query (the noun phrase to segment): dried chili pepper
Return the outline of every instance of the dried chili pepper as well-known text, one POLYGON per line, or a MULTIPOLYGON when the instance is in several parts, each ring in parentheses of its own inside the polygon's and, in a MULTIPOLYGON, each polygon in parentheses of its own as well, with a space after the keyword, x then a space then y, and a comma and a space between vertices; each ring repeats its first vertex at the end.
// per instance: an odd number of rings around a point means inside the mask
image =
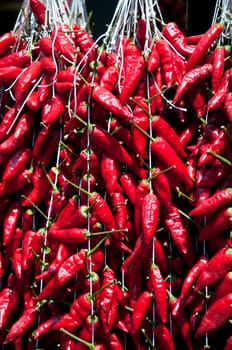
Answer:
POLYGON ((201 272, 196 281, 195 287, 195 291, 199 291, 203 289, 205 286, 209 286, 213 284, 228 273, 229 272, 231 268, 232 252, 232 248, 229 246, 225 246, 220 249, 210 258, 208 262, 204 268, 201 272), (218 266, 220 266, 220 269, 218 269, 218 266))
POLYGON ((230 293, 220 298, 216 301, 210 306, 209 307, 204 315, 198 328, 195 334, 195 337, 198 338, 202 336, 206 333, 214 330, 218 328, 231 318, 232 314, 232 306, 231 308, 232 300, 232 293, 230 293))
POLYGON ((143 320, 151 305, 153 297, 152 293, 149 292, 145 290, 142 293, 139 297, 134 306, 132 314, 132 332, 137 332, 140 328, 143 320))
POLYGON ((206 32, 200 39, 193 52, 189 58, 186 64, 186 71, 188 71, 198 63, 205 53, 207 49, 209 49, 211 44, 217 39, 222 32, 224 27, 222 23, 215 23, 211 25, 211 26, 206 32))
POLYGON ((144 242, 148 245, 150 244, 155 234, 156 228, 157 230, 159 215, 160 210, 159 207, 159 202, 158 198, 154 193, 150 192, 150 193, 146 194, 142 202, 142 209, 141 207, 142 213, 141 222, 143 238, 144 238, 144 242))
POLYGON ((167 298, 166 285, 163 277, 160 270, 159 266, 154 263, 152 263, 150 269, 149 274, 151 290, 153 293, 155 303, 156 307, 156 311, 159 318, 163 323, 166 323, 167 319, 167 298))
POLYGON ((232 190, 231 188, 228 188, 224 189, 218 190, 207 199, 202 202, 194 208, 189 212, 189 215, 192 216, 202 217, 202 216, 211 214, 222 208, 224 206, 230 203, 230 202, 232 198, 232 190))
POLYGON ((154 139, 151 144, 151 151, 156 162, 159 162, 158 166, 163 170, 168 168, 172 169, 166 173, 166 177, 167 176, 169 180, 171 185, 175 188, 175 187, 179 187, 188 192, 192 188, 193 184, 191 179, 188 174, 185 166, 181 159, 178 156, 175 151, 163 137, 159 136, 154 139))

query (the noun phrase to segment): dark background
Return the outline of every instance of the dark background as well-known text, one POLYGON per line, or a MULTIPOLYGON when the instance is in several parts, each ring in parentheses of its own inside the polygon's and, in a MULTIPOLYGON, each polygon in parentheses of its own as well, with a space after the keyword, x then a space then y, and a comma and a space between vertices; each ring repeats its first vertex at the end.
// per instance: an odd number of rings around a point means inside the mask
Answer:
MULTIPOLYGON (((214 8, 216 0, 160 0, 159 2, 165 22, 172 21, 176 21, 183 31, 190 35, 202 33, 207 30, 211 23, 214 8)), ((95 38, 106 31, 106 25, 110 23, 114 11, 118 0, 86 0, 88 13, 92 13, 91 19, 92 27, 92 31, 95 38)), ((2 34, 13 29, 22 1, 15 1, 11 0, 5 1, 0 0, 0 34, 2 34)))

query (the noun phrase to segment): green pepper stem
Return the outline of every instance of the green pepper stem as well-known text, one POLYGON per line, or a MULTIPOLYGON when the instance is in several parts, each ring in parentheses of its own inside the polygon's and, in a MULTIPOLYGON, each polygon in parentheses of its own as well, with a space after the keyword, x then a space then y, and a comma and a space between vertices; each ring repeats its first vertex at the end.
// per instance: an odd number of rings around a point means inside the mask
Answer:
POLYGON ((66 334, 72 338, 78 341, 87 346, 90 350, 94 348, 94 345, 88 342, 83 339, 78 337, 72 333, 63 328, 60 328, 60 331, 66 334))

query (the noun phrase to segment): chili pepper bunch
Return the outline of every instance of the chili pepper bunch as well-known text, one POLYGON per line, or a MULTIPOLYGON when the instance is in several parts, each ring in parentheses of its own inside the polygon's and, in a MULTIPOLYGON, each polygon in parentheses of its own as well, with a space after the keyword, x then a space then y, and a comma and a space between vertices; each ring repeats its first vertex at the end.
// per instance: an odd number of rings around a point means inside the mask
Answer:
POLYGON ((1 286, 0 295, 0 317, 1 343, 4 349, 50 349, 59 346, 63 349, 177 349, 181 347, 188 349, 228 349, 231 345, 231 275, 232 259, 230 230, 231 214, 231 114, 230 110, 231 86, 231 58, 225 31, 226 26, 217 21, 202 36, 186 37, 174 22, 164 23, 158 4, 149 1, 141 2, 119 1, 115 14, 100 44, 92 38, 85 26, 85 19, 78 23, 77 16, 69 15, 78 12, 75 4, 65 2, 56 8, 32 0, 26 3, 25 12, 34 20, 29 41, 26 23, 22 16, 24 30, 4 34, 0 39, 1 120, 0 127, 0 197, 2 234, 0 257, 1 286), (62 19, 61 8, 66 15, 62 19))

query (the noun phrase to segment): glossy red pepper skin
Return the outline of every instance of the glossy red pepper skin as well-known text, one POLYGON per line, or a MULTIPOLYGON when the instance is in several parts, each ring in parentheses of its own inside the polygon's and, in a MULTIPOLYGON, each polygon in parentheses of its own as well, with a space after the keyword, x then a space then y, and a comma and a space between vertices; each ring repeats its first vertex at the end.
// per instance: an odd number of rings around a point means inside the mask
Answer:
POLYGON ((65 283, 79 271, 83 269, 85 267, 86 253, 85 249, 81 249, 79 252, 68 257, 60 266, 55 277, 55 284, 56 288, 58 288, 65 284, 65 283))
POLYGON ((226 97, 225 95, 224 108, 225 112, 227 117, 230 122, 232 122, 232 106, 231 108, 232 104, 232 92, 227 92, 226 97))
POLYGON ((153 193, 147 193, 143 199, 142 204, 142 217, 141 219, 142 223, 141 223, 144 242, 148 245, 150 244, 152 240, 155 236, 156 229, 157 229, 160 210, 159 201, 157 196, 153 193))
POLYGON ((107 337, 107 345, 109 349, 110 350, 122 350, 124 349, 118 336, 114 333, 109 333, 109 335, 107 337))
POLYGON ((161 322, 156 326, 154 331, 159 345, 162 350, 175 350, 175 346, 173 340, 173 338, 168 327, 161 322))
POLYGON ((130 121, 132 118, 131 114, 126 106, 124 106, 116 96, 112 93, 103 87, 102 87, 96 83, 94 83, 92 87, 90 85, 89 90, 89 91, 94 101, 98 102, 101 105, 108 111, 112 113, 116 118, 118 117, 125 122, 130 121))
POLYGON ((154 263, 151 264, 149 275, 151 292, 153 292, 154 300, 155 302, 156 312, 160 320, 165 324, 167 320, 167 307, 168 303, 167 302, 167 298, 166 285, 160 269, 159 266, 154 263))
POLYGON ((23 146, 30 131, 36 120, 36 116, 29 111, 25 111, 19 118, 12 133, 0 144, 0 154, 3 153, 14 151, 23 146))
MULTIPOLYGON (((126 227, 127 218, 128 216, 126 202, 124 195, 123 196, 122 192, 117 191, 117 192, 112 193, 110 197, 111 207, 112 205, 112 210, 115 220, 117 228, 120 229, 124 230, 126 227)), ((124 232, 121 232, 119 237, 120 239, 120 235, 122 237, 126 236, 124 232)))
POLYGON ((197 67, 191 70, 184 74, 176 90, 175 95, 173 99, 173 103, 175 104, 182 99, 184 95, 185 95, 189 88, 197 84, 201 83, 208 77, 212 74, 212 64, 208 63, 205 64, 199 67, 197 67))
POLYGON ((31 57, 28 52, 24 49, 21 50, 16 52, 14 52, 4 57, 0 58, 0 67, 5 67, 14 66, 24 68, 30 63, 31 59, 31 57))
POLYGON ((30 183, 31 175, 31 171, 27 169, 25 170, 17 176, 7 181, 4 181, 0 183, 0 198, 4 197, 10 194, 17 193, 15 192, 21 191, 27 187, 30 183))
POLYGON ((232 346, 232 336, 229 336, 229 338, 227 338, 225 346, 224 345, 223 350, 230 350, 232 346))
POLYGON ((224 324, 227 320, 231 318, 232 314, 232 306, 231 308, 232 301, 232 293, 230 293, 220 298, 216 301, 208 308, 201 321, 200 325, 197 330, 194 337, 198 338, 202 336, 206 333, 212 331, 217 328, 224 324))
POLYGON ((229 91, 230 83, 232 74, 232 70, 231 68, 227 70, 226 70, 216 90, 212 96, 209 102, 208 106, 208 110, 211 111, 212 111, 219 108, 220 107, 224 104, 226 96, 229 91))
POLYGON ((206 240, 211 241, 219 235, 220 236, 221 235, 230 227, 232 218, 232 209, 231 207, 227 207, 220 210, 211 218, 207 221, 206 225, 200 230, 199 235, 199 240, 201 241, 206 240))
POLYGON ((42 113, 42 122, 49 125, 50 124, 55 123, 61 117, 65 110, 64 100, 62 96, 57 94, 56 96, 52 97, 50 97, 46 104, 43 106, 42 113))
POLYGON ((216 286, 211 298, 210 299, 210 305, 214 303, 215 301, 231 292, 232 288, 232 271, 227 272, 218 283, 217 286, 216 286))
POLYGON ((5 167, 4 171, 2 175, 2 181, 6 181, 17 175, 24 170, 31 159, 31 150, 27 147, 23 147, 14 153, 14 154, 8 162, 5 167))
POLYGON ((127 172, 127 173, 121 175, 120 178, 120 183, 125 193, 129 199, 132 204, 134 205, 136 200, 136 195, 137 181, 135 176, 131 173, 127 172))
POLYGON ((168 88, 172 87, 175 81, 174 76, 172 50, 169 44, 166 40, 162 39, 156 41, 156 45, 159 55, 162 74, 163 79, 166 86, 168 88))
POLYGON ((137 187, 135 197, 134 216, 134 228, 136 236, 137 238, 141 234, 142 226, 142 211, 143 201, 145 197, 150 191, 150 185, 148 181, 147 180, 143 180, 141 181, 140 181, 137 187))
POLYGON ((152 72, 156 69, 157 69, 160 63, 160 59, 156 45, 156 43, 154 42, 150 50, 150 53, 147 60, 147 68, 148 72, 152 72))
POLYGON ((119 170, 118 162, 106 153, 104 152, 101 156, 100 169, 101 167, 101 174, 104 181, 106 190, 110 195, 114 193, 117 189, 117 185, 119 170))
POLYGON ((182 304, 182 301, 185 302, 185 300, 191 292, 193 289, 196 281, 201 272, 204 269, 208 262, 208 258, 204 256, 203 256, 198 259, 198 260, 190 269, 187 273, 182 283, 180 295, 180 304, 182 304))
POLYGON ((170 234, 172 240, 179 252, 189 266, 192 266, 194 263, 196 258, 193 246, 193 244, 190 238, 186 228, 183 222, 179 212, 176 206, 172 205, 172 210, 166 213, 164 213, 164 217, 163 222, 165 227, 170 234))
POLYGON ((16 80, 21 73, 22 72, 22 68, 13 66, 10 66, 6 67, 1 67, 0 70, 0 83, 4 85, 4 86, 12 83, 16 80))
POLYGON ((159 201, 160 207, 166 211, 170 210, 172 206, 172 195, 170 185, 166 176, 158 167, 157 167, 152 170, 151 176, 152 180, 151 181, 153 190, 157 196, 159 201))
POLYGON ((188 213, 191 216, 203 217, 205 215, 207 216, 215 212, 220 209, 224 206, 230 203, 230 202, 232 198, 232 189, 230 188, 225 188, 227 189, 218 190, 207 199, 198 205, 188 213))
POLYGON ((101 321, 104 332, 107 334, 111 331, 112 328, 115 323, 116 317, 116 305, 117 297, 114 286, 115 281, 115 277, 114 272, 109 266, 106 266, 102 272, 103 278, 101 287, 102 289, 96 296, 96 304, 98 309, 98 313, 99 321, 101 321))
POLYGON ((21 75, 20 75, 16 85, 15 98, 17 107, 19 108, 23 102, 29 92, 29 90, 34 80, 37 80, 40 76, 42 72, 42 64, 38 61, 32 61, 29 66, 25 68, 21 75))
POLYGON ((166 120, 160 116, 156 115, 152 118, 151 124, 152 130, 152 131, 154 135, 152 136, 160 136, 164 138, 171 146, 176 152, 180 157, 186 157, 186 153, 180 141, 179 137, 176 132, 166 120))
POLYGON ((0 329, 2 329, 3 323, 5 316, 5 314, 8 308, 9 303, 10 303, 12 291, 10 287, 4 287, 6 288, 2 288, 0 292, 0 329))
POLYGON ((13 32, 7 32, 0 36, 0 57, 4 57, 10 50, 13 45, 15 44, 16 40, 16 38, 13 32))
POLYGON ((148 311, 151 305, 153 297, 151 293, 145 290, 139 297, 134 306, 132 314, 132 332, 136 332, 139 330, 142 323, 146 314, 148 311))
POLYGON ((10 130, 11 125, 13 122, 15 118, 17 111, 15 105, 8 110, 7 111, 3 116, 1 120, 0 127, 0 141, 1 143, 7 139, 8 135, 8 130, 10 130))
POLYGON ((107 153, 113 158, 120 162, 121 162, 130 166, 134 163, 131 157, 125 148, 119 142, 115 137, 108 133, 102 128, 99 126, 93 126, 89 131, 92 142, 98 147, 107 153))
POLYGON ((156 165, 162 169, 160 170, 165 170, 165 169, 173 167, 170 171, 166 172, 166 176, 167 176, 170 182, 171 186, 175 188, 178 187, 188 192, 192 188, 193 184, 191 179, 188 174, 185 166, 183 162, 176 153, 175 151, 163 137, 159 136, 154 139, 151 144, 151 151, 155 161, 159 164, 156 165))
POLYGON ((162 29, 162 33, 165 37, 170 43, 177 51, 180 54, 187 58, 192 54, 194 50, 194 46, 189 46, 187 41, 187 37, 185 37, 184 33, 181 31, 176 22, 167 22, 162 29))
POLYGON ((188 71, 195 66, 204 55, 206 51, 210 46, 218 37, 222 32, 223 30, 223 24, 219 23, 216 23, 212 25, 200 39, 193 52, 189 58, 186 64, 186 71, 188 71))
POLYGON ((145 61, 139 49, 133 43, 129 43, 124 50, 123 62, 122 73, 122 80, 120 81, 119 94, 119 98, 122 104, 128 101, 128 100, 133 94, 139 82, 142 78, 144 73, 145 67, 145 61))
POLYGON ((17 321, 13 324, 4 340, 4 344, 10 343, 11 342, 18 337, 22 336, 34 323, 35 322, 38 315, 38 311, 36 308, 35 303, 33 304, 32 302, 32 305, 25 309, 24 309, 22 314, 17 321))
POLYGON ((33 13, 35 17, 37 22, 42 25, 44 25, 45 21, 46 9, 45 5, 39 0, 30 0, 30 6, 33 13))
POLYGON ((208 263, 205 267, 201 272, 197 279, 195 286, 195 291, 197 291, 202 290, 205 286, 209 286, 214 284, 215 283, 229 272, 231 268, 232 252, 232 248, 229 246, 224 246, 215 253, 211 258, 208 263), (218 269, 218 266, 220 266, 220 269, 218 269))
POLYGON ((80 26, 77 24, 73 24, 73 27, 75 39, 74 39, 77 46, 79 46, 81 50, 83 53, 87 53, 92 55, 92 50, 94 53, 95 47, 94 41, 89 32, 85 30, 80 26))
POLYGON ((213 57, 213 61, 212 80, 212 92, 215 92, 220 83, 222 77, 224 72, 225 64, 225 49, 223 46, 219 46, 214 50, 213 57))
POLYGON ((75 62, 75 47, 74 43, 71 38, 67 35, 66 34, 61 27, 58 26, 57 28, 52 31, 51 36, 51 37, 54 42, 54 46, 57 52, 58 53, 63 56, 64 59, 72 63, 75 62))
POLYGON ((5 247, 9 244, 10 241, 14 234, 16 228, 18 224, 18 220, 21 214, 21 209, 18 201, 14 201, 8 208, 4 216, 3 221, 3 229, 2 227, 3 233, 2 231, 3 239, 3 243, 5 247))

